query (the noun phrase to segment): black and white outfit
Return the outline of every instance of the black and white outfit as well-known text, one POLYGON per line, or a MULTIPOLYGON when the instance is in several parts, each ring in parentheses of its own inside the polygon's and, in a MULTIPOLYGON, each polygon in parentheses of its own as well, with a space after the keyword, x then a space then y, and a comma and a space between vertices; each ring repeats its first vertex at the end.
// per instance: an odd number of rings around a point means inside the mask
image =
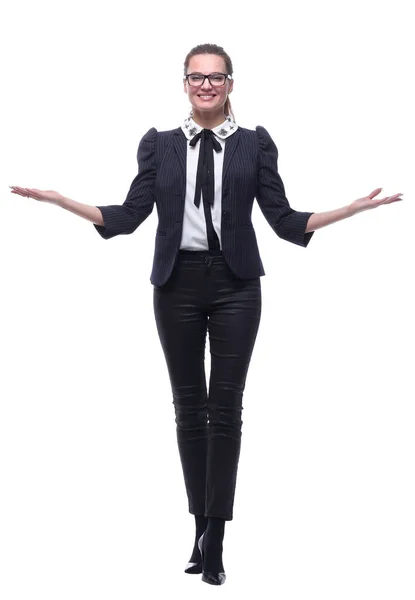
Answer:
POLYGON ((104 219, 104 226, 93 225, 104 239, 133 232, 151 213, 156 203, 158 215, 153 264, 150 280, 153 285, 154 313, 171 383, 178 444, 190 514, 232 520, 235 490, 241 442, 242 401, 248 369, 261 317, 261 276, 265 275, 251 218, 254 198, 277 236, 306 248, 314 232, 304 233, 312 212, 299 212, 290 207, 277 166, 278 150, 266 129, 260 126, 253 130, 240 127, 228 115, 222 124, 210 130, 201 128, 190 116, 176 129, 159 132, 153 127, 140 140, 137 157, 139 169, 123 205, 99 206, 104 219), (207 333, 211 352, 211 372, 207 386, 204 362, 207 333))

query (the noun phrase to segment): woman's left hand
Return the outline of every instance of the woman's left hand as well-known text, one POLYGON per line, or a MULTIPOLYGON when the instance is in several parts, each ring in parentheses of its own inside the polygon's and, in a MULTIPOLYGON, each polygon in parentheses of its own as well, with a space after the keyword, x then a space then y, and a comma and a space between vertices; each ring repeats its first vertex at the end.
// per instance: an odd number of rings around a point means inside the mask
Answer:
POLYGON ((402 193, 395 194, 391 196, 387 196, 383 198, 375 198, 382 190, 382 188, 377 188, 367 196, 356 200, 349 205, 353 213, 357 213, 369 209, 375 208, 383 204, 387 204, 399 201, 403 199, 399 197, 403 195, 402 193))

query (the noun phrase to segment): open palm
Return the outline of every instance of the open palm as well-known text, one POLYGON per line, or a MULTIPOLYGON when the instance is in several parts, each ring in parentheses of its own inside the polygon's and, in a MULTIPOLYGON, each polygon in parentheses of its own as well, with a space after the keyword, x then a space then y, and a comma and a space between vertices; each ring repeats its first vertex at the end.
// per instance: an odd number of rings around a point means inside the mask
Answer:
POLYGON ((400 196, 404 195, 401 193, 395 194, 391 196, 386 196, 383 198, 375 198, 382 190, 382 188, 377 188, 368 195, 368 196, 355 200, 350 206, 353 210, 354 213, 360 212, 369 209, 375 208, 383 204, 388 204, 403 200, 400 196))
POLYGON ((25 188, 18 186, 8 186, 12 189, 12 193, 14 193, 26 197, 30 197, 40 201, 56 204, 63 200, 65 198, 61 194, 53 190, 41 190, 33 188, 25 188))

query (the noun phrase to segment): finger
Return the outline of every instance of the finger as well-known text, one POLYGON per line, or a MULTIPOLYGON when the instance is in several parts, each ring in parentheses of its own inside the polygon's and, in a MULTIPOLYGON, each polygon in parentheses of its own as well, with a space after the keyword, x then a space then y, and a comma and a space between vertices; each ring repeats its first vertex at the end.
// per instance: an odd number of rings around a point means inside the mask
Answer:
POLYGON ((396 197, 392 197, 385 203, 391 203, 399 201, 402 201, 403 199, 404 198, 396 197))
POLYGON ((368 197, 371 199, 382 191, 383 188, 377 188, 369 194, 368 197))
POLYGON ((40 193, 38 193, 32 189, 30 188, 26 188, 26 190, 30 197, 37 199, 39 199, 41 197, 40 193))
POLYGON ((15 186, 11 193, 13 193, 26 197, 27 195, 26 189, 15 186))
POLYGON ((25 188, 28 193, 29 193, 31 197, 38 198, 40 197, 41 199, 41 194, 42 194, 41 190, 40 190, 33 188, 25 188))
POLYGON ((27 189, 19 186, 14 186, 16 193, 17 193, 21 195, 26 197, 28 194, 27 189))
POLYGON ((399 197, 401 195, 397 194, 399 195, 390 196, 385 198, 381 201, 381 204, 387 204, 403 200, 403 199, 399 197))
POLYGON ((395 198, 397 198, 403 194, 396 194, 392 196, 387 196, 381 199, 377 200, 377 202, 381 202, 382 203, 390 201, 390 199, 395 198))

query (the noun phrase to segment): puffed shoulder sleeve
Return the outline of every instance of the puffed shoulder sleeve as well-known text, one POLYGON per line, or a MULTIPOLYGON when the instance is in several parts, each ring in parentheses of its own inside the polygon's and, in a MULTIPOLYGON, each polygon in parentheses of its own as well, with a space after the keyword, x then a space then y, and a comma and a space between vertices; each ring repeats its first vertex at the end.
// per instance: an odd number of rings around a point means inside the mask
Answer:
POLYGON ((152 212, 155 200, 154 192, 156 173, 156 165, 155 161, 157 129, 151 128, 140 140, 137 153, 138 173, 132 182, 126 198, 122 205, 97 206, 102 213, 104 225, 93 224, 97 231, 105 240, 120 234, 132 234, 137 228, 152 212))
POLYGON ((303 212, 297 211, 290 207, 289 201, 286 197, 284 185, 278 171, 278 149, 267 130, 261 126, 256 126, 258 148, 257 183, 256 197, 261 210, 271 227, 280 238, 306 248, 315 231, 305 233, 308 220, 314 212, 303 212))

